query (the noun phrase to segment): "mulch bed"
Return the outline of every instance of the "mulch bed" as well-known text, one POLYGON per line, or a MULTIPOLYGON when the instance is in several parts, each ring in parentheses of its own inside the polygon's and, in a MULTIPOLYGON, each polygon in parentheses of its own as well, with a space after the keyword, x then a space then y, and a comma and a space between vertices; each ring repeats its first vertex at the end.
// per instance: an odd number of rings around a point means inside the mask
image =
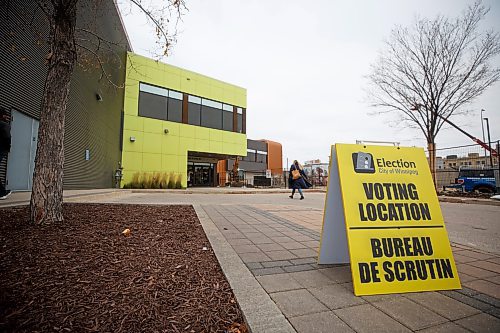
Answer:
POLYGON ((223 274, 192 206, 113 205, 103 204, 64 204, 65 223, 40 227, 28 224, 28 207, 0 209, 0 331, 52 332, 56 331, 101 332, 246 332, 241 312, 228 282, 223 274), (128 237, 121 233, 127 228, 131 229, 128 237))

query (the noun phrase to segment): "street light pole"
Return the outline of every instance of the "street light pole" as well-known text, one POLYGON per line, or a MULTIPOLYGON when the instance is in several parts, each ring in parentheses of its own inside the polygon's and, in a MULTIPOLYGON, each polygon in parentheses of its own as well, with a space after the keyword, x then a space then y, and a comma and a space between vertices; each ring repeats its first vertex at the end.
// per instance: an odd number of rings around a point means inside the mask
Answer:
POLYGON ((490 136, 489 121, 487 117, 484 118, 484 120, 486 120, 487 129, 488 137, 488 145, 490 149, 490 165, 492 168, 493 164, 493 163, 491 151, 491 140, 490 136))
MULTIPOLYGON (((485 112, 484 108, 483 110, 482 108, 480 114, 481 114, 481 118, 482 134, 483 142, 485 142, 485 138, 484 125, 483 116, 483 112, 485 112)), ((485 159, 487 156, 487 152, 485 148, 484 150, 484 155, 485 159)))

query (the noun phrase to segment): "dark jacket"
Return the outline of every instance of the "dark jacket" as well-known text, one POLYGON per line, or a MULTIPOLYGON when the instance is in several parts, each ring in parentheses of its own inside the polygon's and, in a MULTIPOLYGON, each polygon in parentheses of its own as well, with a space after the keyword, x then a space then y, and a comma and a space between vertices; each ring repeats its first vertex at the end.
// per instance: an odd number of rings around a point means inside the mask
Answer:
POLYGON ((0 121, 0 153, 5 154, 9 153, 10 152, 11 144, 11 137, 10 128, 11 130, 10 124, 2 121, 0 121))
POLYGON ((307 177, 303 170, 299 169, 295 164, 292 164, 290 168, 289 175, 289 187, 294 189, 298 189, 298 188, 302 189, 306 189, 310 187, 309 183, 306 181, 307 177), (297 179, 293 180, 292 171, 294 170, 299 170, 301 177, 297 179))

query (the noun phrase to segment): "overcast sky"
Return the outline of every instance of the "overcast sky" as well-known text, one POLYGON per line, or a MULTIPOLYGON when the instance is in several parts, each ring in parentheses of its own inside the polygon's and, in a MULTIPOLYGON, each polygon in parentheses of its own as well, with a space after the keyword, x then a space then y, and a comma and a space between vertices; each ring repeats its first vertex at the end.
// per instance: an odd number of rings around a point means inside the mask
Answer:
MULTIPOLYGON (((366 101, 367 74, 379 51, 384 47, 383 42, 395 25, 410 25, 416 16, 434 18, 438 13, 454 17, 474 1, 458 0, 427 0, 403 1, 399 0, 355 1, 241 0, 186 0, 188 10, 178 27, 180 32, 172 53, 164 62, 200 73, 247 89, 247 137, 251 139, 268 139, 280 142, 283 146, 283 158, 304 160, 317 159, 328 162, 331 143, 353 143, 357 140, 396 141, 405 146, 427 146, 422 133, 416 130, 403 128, 391 123, 395 115, 369 115, 375 111, 366 101)), ((492 140, 500 139, 500 81, 467 108, 477 111, 469 116, 451 119, 473 135, 482 138, 479 109, 485 109, 484 117, 489 117, 492 140)), ((154 46, 154 35, 142 14, 126 11, 124 21, 135 53, 151 57, 154 46)), ((436 142, 439 147, 444 147, 471 144, 471 140, 454 129, 447 127, 439 133, 436 142)), ((491 28, 500 32, 500 1, 490 0, 483 3, 492 8, 482 24, 483 29, 491 28)), ((500 67, 500 56, 493 61, 495 66, 500 67)))

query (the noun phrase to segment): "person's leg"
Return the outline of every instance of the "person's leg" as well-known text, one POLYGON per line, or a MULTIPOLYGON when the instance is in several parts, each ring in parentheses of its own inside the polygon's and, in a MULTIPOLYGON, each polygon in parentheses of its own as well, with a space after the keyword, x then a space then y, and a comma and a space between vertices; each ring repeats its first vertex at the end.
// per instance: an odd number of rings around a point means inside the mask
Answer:
POLYGON ((300 193, 301 197, 300 198, 301 200, 304 199, 304 198, 301 188, 298 188, 298 192, 300 193))
POLYGON ((289 197, 293 199, 294 194, 295 192, 295 188, 293 188, 292 191, 292 193, 289 197))

